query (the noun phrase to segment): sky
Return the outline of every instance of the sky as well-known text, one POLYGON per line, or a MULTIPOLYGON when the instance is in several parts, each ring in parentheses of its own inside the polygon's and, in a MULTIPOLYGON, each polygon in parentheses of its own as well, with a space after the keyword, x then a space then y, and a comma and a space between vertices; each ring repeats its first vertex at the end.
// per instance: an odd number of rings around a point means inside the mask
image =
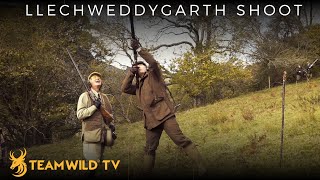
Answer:
MULTIPOLYGON (((182 40, 188 40, 192 41, 190 37, 186 35, 178 35, 180 36, 173 35, 169 35, 163 36, 158 40, 155 39, 157 32, 161 26, 160 27, 156 27, 150 28, 146 22, 147 21, 138 21, 134 18, 135 27, 135 31, 136 35, 139 39, 142 46, 143 47, 147 47, 151 45, 156 46, 160 44, 169 44, 174 42, 178 42, 182 40)), ((179 46, 167 48, 168 47, 163 47, 156 51, 152 52, 152 53, 156 60, 160 62, 161 66, 162 65, 168 66, 170 61, 175 58, 181 57, 185 52, 190 49, 190 46, 186 45, 179 45, 179 46)), ((115 57, 115 61, 119 62, 120 63, 115 63, 111 64, 117 67, 120 68, 119 64, 123 64, 129 66, 131 66, 131 62, 129 58, 125 55, 124 54, 120 54, 116 56, 115 57)), ((126 24, 128 29, 130 29, 130 25, 129 18, 126 24)), ((138 60, 144 60, 140 57, 138 57, 138 60)), ((131 50, 130 52, 133 57, 133 54, 131 50)))
MULTIPOLYGON (((156 46, 163 43, 168 44, 175 42, 178 42, 182 40, 188 40, 192 42, 191 38, 186 35, 166 35, 161 37, 158 41, 154 41, 155 36, 157 31, 165 25, 158 26, 150 28, 147 20, 142 20, 138 19, 140 18, 134 17, 135 28, 136 36, 139 38, 142 45, 144 47, 152 45, 156 46)), ((180 57, 186 52, 190 50, 190 46, 186 45, 179 45, 181 46, 172 47, 168 48, 164 47, 156 51, 152 52, 156 60, 158 60, 161 65, 168 67, 172 59, 180 57)), ((129 58, 125 54, 120 52, 120 53, 114 56, 114 63, 112 63, 113 66, 124 69, 122 65, 131 66, 131 62, 129 58)), ((319 24, 320 20, 320 3, 316 3, 318 4, 314 4, 313 10, 314 18, 314 22, 319 24)), ((130 29, 129 17, 125 17, 123 20, 126 27, 130 29)), ((239 56, 244 61, 248 60, 246 56, 239 56)), ((266 18, 262 14, 261 19, 269 19, 271 18, 266 18)), ((139 56, 140 60, 142 60, 139 56)), ((267 21, 263 22, 266 23, 267 21)))

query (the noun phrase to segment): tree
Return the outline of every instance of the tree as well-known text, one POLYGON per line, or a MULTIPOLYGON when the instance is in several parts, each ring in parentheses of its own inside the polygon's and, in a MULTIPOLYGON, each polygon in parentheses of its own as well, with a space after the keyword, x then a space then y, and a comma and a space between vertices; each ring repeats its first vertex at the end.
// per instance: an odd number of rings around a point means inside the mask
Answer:
POLYGON ((314 53, 310 47, 310 39, 303 35, 312 23, 312 19, 314 15, 312 9, 312 2, 310 7, 304 4, 303 8, 304 8, 301 16, 291 15, 283 17, 277 14, 269 18, 235 17, 233 21, 234 27, 233 32, 233 36, 236 40, 237 44, 241 47, 242 53, 250 57, 254 74, 255 83, 255 88, 260 89, 281 83, 282 81, 282 74, 285 69, 288 73, 288 78, 289 82, 295 81, 295 70, 298 65, 303 65, 307 62, 315 58, 314 53), (306 20, 302 18, 306 16, 306 20))
POLYGON ((174 66, 177 66, 177 68, 172 81, 183 87, 183 88, 188 95, 194 99, 194 107, 201 104, 201 98, 203 98, 204 94, 209 91, 209 89, 213 83, 223 78, 220 76, 221 70, 218 65, 210 60, 211 54, 208 54, 200 56, 193 56, 193 54, 189 52, 184 55, 184 57, 176 59, 173 63, 174 66))
POLYGON ((29 145, 47 142, 51 142, 55 133, 60 132, 70 135, 79 130, 80 123, 74 116, 69 115, 74 112, 76 102, 78 97, 82 91, 82 85, 73 67, 70 68, 70 61, 64 49, 67 47, 74 53, 81 70, 86 69, 90 61, 93 61, 93 57, 90 52, 93 43, 97 42, 87 30, 89 21, 85 18, 69 17, 71 18, 59 17, 54 18, 50 17, 39 17, 31 18, 25 17, 23 9, 15 8, 6 9, 2 8, 0 22, 1 39, 0 46, 0 75, 1 95, 0 99, 1 117, 0 123, 8 133, 9 138, 14 146, 29 145), (73 117, 76 123, 68 123, 70 117, 73 117))
POLYGON ((238 59, 232 58, 228 61, 219 63, 212 60, 212 54, 208 54, 195 56, 190 52, 185 54, 182 58, 179 58, 173 61, 172 67, 174 72, 172 81, 180 86, 180 90, 190 96, 193 100, 193 107, 195 107, 205 103, 211 103, 218 99, 236 96, 234 95, 239 94, 240 91, 235 89, 241 89, 241 93, 245 91, 239 87, 241 86, 244 87, 243 83, 249 83, 251 78, 251 74, 249 70, 245 69, 238 59), (227 90, 231 90, 231 94, 227 94, 227 90))

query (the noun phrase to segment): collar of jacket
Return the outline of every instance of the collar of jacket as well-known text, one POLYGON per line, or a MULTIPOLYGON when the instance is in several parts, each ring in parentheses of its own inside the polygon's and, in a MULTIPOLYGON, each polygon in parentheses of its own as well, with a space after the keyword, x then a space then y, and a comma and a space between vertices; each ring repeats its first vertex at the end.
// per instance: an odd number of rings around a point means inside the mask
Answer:
POLYGON ((149 71, 147 71, 141 79, 140 77, 140 81, 144 80, 145 78, 149 76, 149 71))
POLYGON ((100 97, 100 99, 102 99, 100 93, 101 92, 98 92, 91 88, 91 90, 95 97, 98 97, 96 98, 100 97))

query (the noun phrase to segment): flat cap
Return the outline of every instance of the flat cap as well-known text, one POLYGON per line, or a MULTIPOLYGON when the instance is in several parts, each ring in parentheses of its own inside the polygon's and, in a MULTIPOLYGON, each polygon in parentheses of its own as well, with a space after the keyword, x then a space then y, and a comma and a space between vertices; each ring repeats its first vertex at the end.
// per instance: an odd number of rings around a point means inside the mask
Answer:
POLYGON ((90 73, 88 77, 88 82, 92 76, 96 75, 100 77, 101 79, 102 75, 98 72, 94 72, 90 73))

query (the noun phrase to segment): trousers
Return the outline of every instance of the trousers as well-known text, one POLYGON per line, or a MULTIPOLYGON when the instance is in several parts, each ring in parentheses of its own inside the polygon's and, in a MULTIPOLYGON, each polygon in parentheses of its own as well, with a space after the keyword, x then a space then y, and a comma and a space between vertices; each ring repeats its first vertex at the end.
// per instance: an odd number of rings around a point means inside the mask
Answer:
POLYGON ((164 130, 173 142, 178 146, 182 148, 184 148, 193 143, 192 142, 192 141, 183 134, 176 120, 176 119, 175 115, 169 119, 165 121, 158 126, 150 130, 146 129, 146 138, 145 155, 150 155, 155 156, 156 151, 158 146, 159 146, 159 142, 161 135, 163 131, 164 130))

